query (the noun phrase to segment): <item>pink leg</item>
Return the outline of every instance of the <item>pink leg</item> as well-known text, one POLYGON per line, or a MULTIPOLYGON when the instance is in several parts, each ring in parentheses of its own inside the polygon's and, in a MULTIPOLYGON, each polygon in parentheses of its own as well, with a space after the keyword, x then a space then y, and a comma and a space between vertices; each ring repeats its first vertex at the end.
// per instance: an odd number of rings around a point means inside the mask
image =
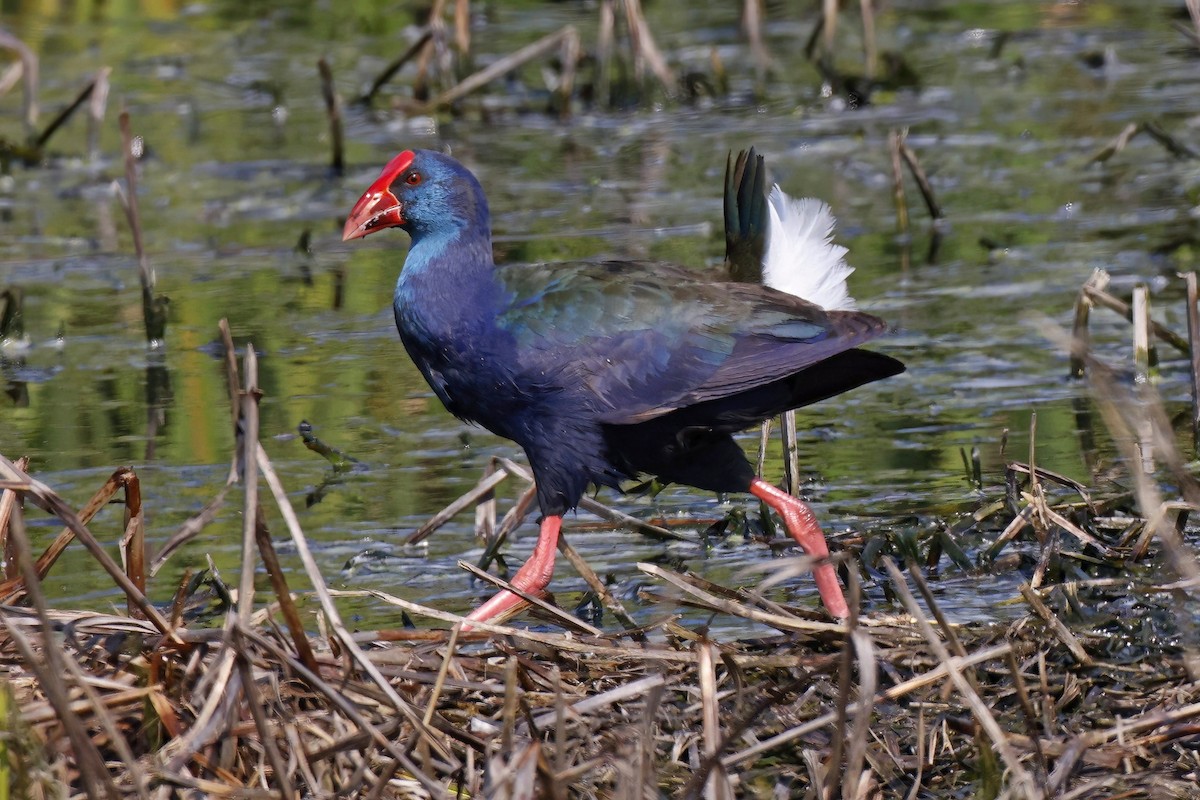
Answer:
MULTIPOLYGON (((538 538, 533 554, 519 570, 510 582, 514 587, 528 594, 536 594, 547 588, 553 573, 557 546, 562 520, 562 516, 547 516, 542 519, 538 538)), ((498 593, 470 614, 466 619, 478 621, 500 621, 525 604, 525 600, 511 592, 505 590, 498 593)), ((470 625, 464 625, 463 630, 470 630, 470 625)))
MULTIPOLYGON (((817 558, 828 558, 829 552, 824 535, 811 509, 804 502, 759 478, 755 478, 751 483, 750 492, 773 508, 781 516, 790 535, 808 555, 817 558)), ((827 562, 814 567, 814 579, 823 602, 828 612, 835 618, 848 618, 849 610, 833 565, 827 562)))

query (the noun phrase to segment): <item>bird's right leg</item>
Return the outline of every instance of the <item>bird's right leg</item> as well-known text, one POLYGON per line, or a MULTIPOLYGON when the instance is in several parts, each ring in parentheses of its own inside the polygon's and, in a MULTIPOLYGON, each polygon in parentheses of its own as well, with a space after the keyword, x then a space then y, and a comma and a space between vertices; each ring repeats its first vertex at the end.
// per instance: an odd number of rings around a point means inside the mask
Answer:
MULTIPOLYGON (((780 514, 789 533, 806 554, 817 559, 828 559, 829 552, 825 537, 812 511, 806 503, 759 478, 753 478, 749 491, 780 514)), ((829 614, 842 619, 849 617, 849 609, 834 567, 826 560, 813 568, 814 579, 823 602, 829 614)))
MULTIPOLYGON (((510 582, 513 587, 527 594, 538 594, 547 587, 553 574, 557 546, 563 517, 555 515, 542 517, 538 539, 532 555, 518 571, 510 582)), ((466 617, 470 621, 501 621, 527 603, 522 597, 510 591, 502 590, 466 617)), ((464 632, 472 627, 468 624, 463 626, 464 632)))

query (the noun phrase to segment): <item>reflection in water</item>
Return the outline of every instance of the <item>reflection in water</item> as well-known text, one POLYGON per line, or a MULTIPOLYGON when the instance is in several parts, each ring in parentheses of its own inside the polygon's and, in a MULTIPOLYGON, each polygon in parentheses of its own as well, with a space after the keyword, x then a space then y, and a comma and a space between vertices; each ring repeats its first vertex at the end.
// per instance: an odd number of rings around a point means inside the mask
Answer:
MULTIPOLYGON (((566 125, 527 110, 545 101, 540 69, 521 71, 494 94, 417 128, 388 104, 406 95, 404 73, 380 95, 371 113, 346 109, 347 179, 328 176, 325 120, 313 64, 330 52, 343 96, 354 96, 397 52, 412 13, 367 2, 340 3, 337 16, 299 0, 271 5, 271 24, 241 25, 262 15, 261 3, 177 4, 23 4, 4 8, 2 21, 40 53, 48 105, 68 102, 80 76, 108 63, 148 146, 138 185, 146 247, 173 302, 166 349, 146 355, 136 267, 126 229, 113 221, 112 180, 120 175, 113 125, 100 137, 101 159, 88 160, 85 126, 65 126, 46 165, 15 171, 0 182, 0 284, 24 290, 22 321, 35 345, 0 351, 0 452, 33 455, 33 470, 76 501, 122 462, 139 464, 151 541, 161 541, 207 502, 224 479, 233 445, 223 367, 202 349, 226 316, 240 347, 251 341, 260 354, 263 442, 291 492, 316 485, 323 499, 303 512, 301 521, 330 577, 359 551, 398 548, 405 535, 476 482, 491 456, 515 456, 511 445, 463 426, 439 408, 396 340, 389 301, 404 255, 402 242, 381 241, 350 251, 338 241, 339 221, 363 181, 400 147, 452 148, 487 184, 501 258, 524 262, 636 255, 704 268, 721 263, 720 181, 727 151, 757 145, 785 191, 831 201, 854 267, 854 296, 900 330, 880 347, 911 365, 904 379, 806 409, 801 417, 802 489, 835 533, 888 543, 888 526, 925 531, 933 520, 954 521, 979 503, 977 488, 964 479, 961 452, 977 453, 984 493, 995 498, 1004 475, 1003 430, 1013 430, 1010 453, 1028 452, 1029 414, 1038 411, 1038 465, 1085 480, 1115 458, 1109 436, 1094 424, 1085 384, 1064 381, 1065 362, 1023 318, 1032 311, 1063 321, 1094 263, 1111 265, 1118 281, 1171 272, 1151 250, 1190 231, 1191 204, 1176 162, 1150 145, 1082 175, 1077 166, 1102 132, 1114 134, 1170 91, 1179 119, 1200 114, 1193 63, 1173 52, 1170 22, 1132 2, 1081 4, 1070 19, 1044 27, 1044 2, 904 7, 902 41, 924 88, 876 95, 872 107, 848 113, 820 95, 819 78, 795 47, 797 19, 771 16, 766 42, 779 64, 761 87, 738 39, 732 6, 663 0, 647 9, 669 55, 689 72, 702 72, 718 48, 731 85, 731 95, 694 106, 615 114, 581 112, 566 125), (908 125, 951 224, 911 243, 896 241, 886 131, 908 125), (1131 68, 1102 90, 1077 62, 1078 49, 1102 32, 1131 68), (303 419, 365 464, 322 487, 330 468, 293 435, 303 419), (962 31, 998 25, 1013 33, 994 54, 962 31), (43 345, 65 320, 62 349, 43 345)), ((639 582, 635 560, 673 557, 721 582, 766 557, 766 549, 723 540, 708 548, 665 545, 586 526, 585 513, 566 521, 571 541, 594 566, 626 586, 639 582)), ((356 585, 403 591, 411 598, 465 609, 475 598, 455 562, 479 553, 469 513, 429 538, 429 550, 354 577, 356 585)), ((969 576, 944 557, 940 582, 952 612, 987 615, 993 597, 1013 594, 1014 575, 969 576)), ((645 517, 713 520, 729 510, 708 498, 670 487, 656 497, 605 497, 621 510, 645 517)), ((227 508, 201 537, 177 553, 166 569, 237 564, 240 520, 227 508)), ((510 52, 536 38, 525 5, 495 4, 484 20, 486 54, 510 52)), ((536 18, 547 31, 573 22, 587 43, 596 14, 587 4, 541 3, 536 18)), ((1093 337, 1100 355, 1124 358, 1126 329, 1098 314, 1093 337)), ((1168 361, 1162 368, 1163 394, 1181 397, 1187 371, 1168 361)), ((527 556, 532 524, 515 531, 509 560, 527 556)), ((1170 314, 1181 294, 1168 280, 1154 305, 1170 314)), ((74 599, 107 589, 82 580, 57 591, 74 599)), ((556 580, 569 604, 573 577, 566 567, 556 580)), ((512 506, 520 489, 501 486, 501 508, 512 506)))

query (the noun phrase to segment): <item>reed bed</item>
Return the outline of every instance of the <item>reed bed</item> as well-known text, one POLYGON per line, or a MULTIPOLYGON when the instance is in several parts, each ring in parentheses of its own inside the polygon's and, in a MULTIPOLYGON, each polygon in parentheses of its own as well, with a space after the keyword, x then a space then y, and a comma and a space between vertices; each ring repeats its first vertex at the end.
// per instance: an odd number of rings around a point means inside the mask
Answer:
MULTIPOLYGON (((228 482, 155 558, 146 550, 139 481, 131 469, 119 468, 84 508, 74 509, 18 462, 0 456, 0 521, 7 579, 0 586, 0 660, 4 667, 0 769, 14 797, 648 797, 1191 797, 1200 774, 1200 656, 1194 624, 1200 568, 1185 536, 1187 516, 1200 496, 1150 384, 1122 382, 1074 338, 1072 370, 1088 374, 1109 431, 1125 451, 1123 488, 1089 488, 1036 466, 1036 453, 1010 465, 1002 495, 982 498, 977 512, 920 535, 844 540, 844 560, 856 615, 844 625, 766 598, 762 590, 809 570, 806 559, 778 559, 740 586, 725 586, 647 563, 641 626, 608 596, 619 630, 595 628, 545 602, 535 629, 484 624, 464 633, 461 618, 396 596, 371 593, 426 626, 352 632, 339 616, 337 598, 322 579, 278 475, 257 439, 257 369, 252 346, 239 361, 223 324, 235 446, 228 482), (147 586, 170 553, 208 525, 233 488, 244 501, 243 569, 234 588, 213 572, 185 578, 166 605, 150 603, 147 586), (1029 575, 1010 599, 1011 621, 1001 625, 948 622, 930 582, 944 558, 966 571, 1029 575), (50 609, 40 585, 65 547, 85 546, 128 600, 124 614, 50 609), (273 499, 313 588, 296 593, 278 562, 262 501, 273 499), (40 508, 63 523, 63 533, 35 560, 24 525, 26 506, 40 508), (123 506, 119 564, 89 525, 114 498, 123 506), (714 636, 696 617, 735 621, 740 638, 714 636), (959 544, 967 536, 984 536, 990 545, 969 556, 959 544), (266 572, 272 592, 256 596, 254 575, 266 572)), ((449 513, 473 507, 487 535, 498 542, 522 516, 521 503, 497 525, 491 490, 504 476, 528 480, 521 466, 502 459, 449 513)), ((1093 279, 1080 295, 1111 306, 1093 279)), ((642 523, 641 535, 681 534, 642 523)), ((418 532, 431 534, 445 513, 418 532)))

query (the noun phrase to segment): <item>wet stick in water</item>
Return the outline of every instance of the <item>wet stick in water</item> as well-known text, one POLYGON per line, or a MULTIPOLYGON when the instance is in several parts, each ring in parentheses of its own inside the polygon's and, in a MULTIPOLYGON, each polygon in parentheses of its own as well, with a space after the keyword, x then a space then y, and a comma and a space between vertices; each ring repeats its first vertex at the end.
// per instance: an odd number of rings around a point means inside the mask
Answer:
POLYGON ((144 144, 141 138, 132 134, 129 113, 122 110, 119 121, 123 145, 126 184, 123 192, 118 182, 114 182, 114 188, 122 204, 130 227, 137 259, 142 296, 143 316, 148 344, 153 350, 164 345, 168 298, 156 294, 156 273, 150 268, 144 246, 144 241, 137 196, 137 161, 141 157, 144 144))
POLYGON ((432 34, 431 30, 426 30, 402 55, 390 63, 378 74, 366 92, 357 99, 358 104, 370 106, 378 93, 399 71, 425 48, 429 46, 432 40, 432 34))
POLYGON ((343 176, 345 164, 341 100, 334 84, 331 66, 326 58, 322 58, 317 61, 322 93, 329 125, 331 149, 331 170, 335 176, 343 176))
POLYGON ((1090 312, 1094 305, 1094 301, 1091 291, 1103 291, 1110 280, 1109 273, 1101 269, 1096 269, 1083 285, 1076 300, 1074 320, 1072 330, 1072 342, 1070 350, 1069 377, 1080 378, 1084 375, 1085 357, 1090 348, 1090 330, 1089 326, 1090 312))

